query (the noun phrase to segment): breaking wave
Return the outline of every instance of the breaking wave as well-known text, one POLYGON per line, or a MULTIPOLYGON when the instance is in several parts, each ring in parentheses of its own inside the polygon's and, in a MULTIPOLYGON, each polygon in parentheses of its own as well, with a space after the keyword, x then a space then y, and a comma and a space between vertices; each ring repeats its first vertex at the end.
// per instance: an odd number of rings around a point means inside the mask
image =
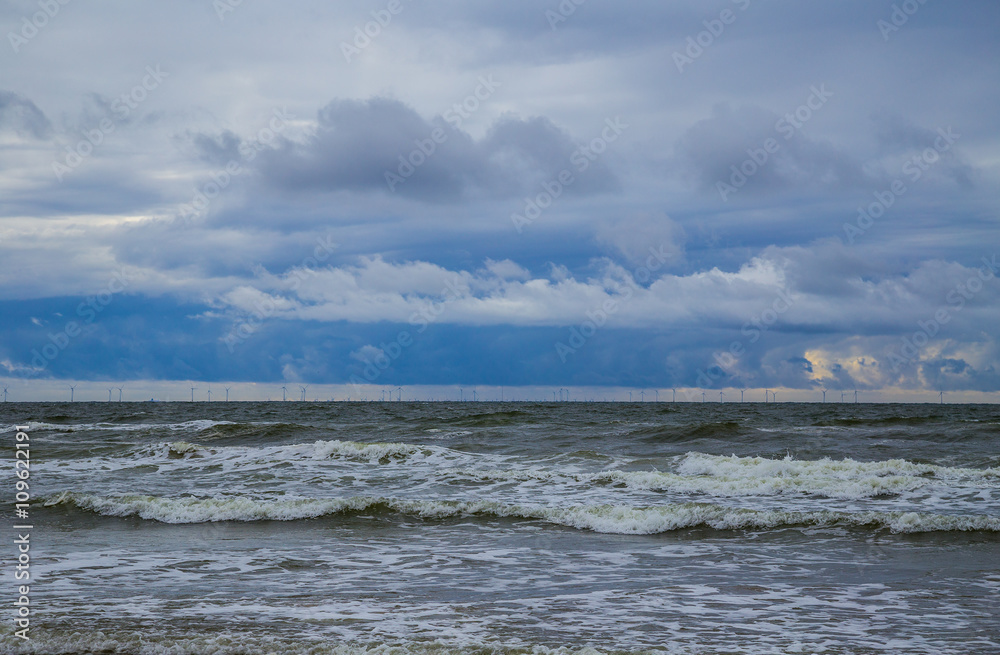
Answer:
POLYGON ((600 533, 647 535, 701 527, 722 530, 767 530, 803 526, 868 528, 903 533, 969 531, 1000 532, 1000 517, 906 512, 785 511, 736 508, 706 503, 683 503, 642 507, 619 505, 590 505, 550 506, 527 504, 518 505, 489 501, 432 501, 364 496, 341 498, 293 498, 266 500, 245 496, 205 498, 172 498, 142 495, 99 496, 91 494, 65 492, 44 501, 46 507, 74 508, 112 517, 137 517, 162 523, 181 524, 227 521, 291 521, 335 516, 370 515, 386 517, 405 516, 431 520, 473 517, 492 519, 526 519, 600 533))

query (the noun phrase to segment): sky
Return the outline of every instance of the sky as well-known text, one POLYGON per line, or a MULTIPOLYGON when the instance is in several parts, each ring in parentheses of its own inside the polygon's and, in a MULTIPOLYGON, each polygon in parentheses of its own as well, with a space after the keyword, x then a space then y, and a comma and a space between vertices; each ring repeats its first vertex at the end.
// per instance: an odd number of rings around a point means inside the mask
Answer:
POLYGON ((0 347, 0 378, 18 400, 64 396, 67 384, 81 384, 98 400, 113 384, 156 398, 231 384, 262 398, 310 385, 328 395, 378 397, 380 388, 425 389, 425 396, 466 387, 531 389, 543 398, 563 386, 579 397, 678 388, 691 397, 769 388, 803 400, 857 389, 877 399, 1000 398, 1000 83, 1000 6, 996 2, 723 0, 648 2, 483 0, 479 2, 400 0, 274 3, 232 0, 178 0, 171 3, 10 0, 0 7, 0 347))

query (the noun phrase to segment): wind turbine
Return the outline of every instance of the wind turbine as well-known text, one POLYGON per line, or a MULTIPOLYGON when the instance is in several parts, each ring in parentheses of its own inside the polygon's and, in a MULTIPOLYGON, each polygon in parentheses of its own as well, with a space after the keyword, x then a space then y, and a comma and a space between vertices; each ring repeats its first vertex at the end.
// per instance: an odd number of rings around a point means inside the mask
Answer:
POLYGON ((71 385, 70 387, 71 393, 71 401, 72 403, 74 399, 74 395, 75 385, 71 385))
POLYGON ((478 401, 478 395, 476 390, 474 387, 473 392, 473 400, 474 402, 478 401))
POLYGON ((3 388, 4 402, 7 402, 7 398, 8 388, 9 387, 5 386, 3 388))
POLYGON ((706 392, 703 391, 702 394, 702 401, 704 404, 705 400, 706 392))
POLYGON ((191 402, 194 402, 194 392, 196 389, 196 387, 191 387, 191 402))
POLYGON ((844 403, 845 401, 845 392, 842 391, 841 396, 841 403, 844 403))
POLYGON ((108 389, 109 393, 109 404, 112 400, 112 389, 110 388, 108 389))
POLYGON ((460 402, 464 401, 464 391, 461 387, 460 390, 460 402))
POLYGON ((939 398, 940 404, 943 404, 943 397, 944 393, 943 391, 939 391, 939 398))
POLYGON ((746 388, 742 388, 740 389, 741 393, 741 405, 744 401, 744 393, 746 390, 746 388))
POLYGON ((122 402, 122 397, 123 387, 117 387, 117 388, 119 392, 119 401, 117 402, 122 402))
POLYGON ((654 390, 655 392, 655 397, 657 404, 659 401, 658 394, 658 390, 654 390))
POLYGON ((777 393, 776 391, 772 392, 771 393, 772 397, 772 401, 776 403, 776 399, 777 393))
POLYGON ((822 392, 823 397, 823 401, 821 402, 825 403, 826 401, 826 396, 827 390, 823 389, 822 392))
POLYGON ((724 392, 720 391, 720 403, 724 402, 723 399, 724 395, 725 396, 724 392))
POLYGON ((398 387, 396 388, 397 394, 397 401, 401 401, 401 395, 402 387, 398 387))
POLYGON ((232 387, 225 387, 226 395, 226 402, 229 402, 229 392, 231 388, 232 387))
POLYGON ((644 390, 641 390, 639 394, 641 399, 641 402, 644 402, 644 397, 645 393, 644 390))
POLYGON ((765 389, 765 405, 768 401, 768 396, 770 392, 769 389, 765 389))
POLYGON ((672 402, 676 402, 676 389, 672 389, 672 402))
POLYGON ((856 388, 854 391, 854 396, 855 400, 854 401, 856 405, 858 402, 858 391, 856 388))
POLYGON ((208 402, 212 402, 211 401, 212 392, 210 386, 207 391, 208 401, 208 402))
POLYGON ((302 402, 305 402, 306 398, 306 392, 307 386, 300 386, 301 394, 301 398, 302 402))
POLYGON ((633 392, 629 391, 629 402, 632 402, 632 393, 633 392))
POLYGON ((286 397, 287 391, 287 387, 285 386, 281 387, 281 388, 283 392, 283 402, 287 400, 287 395, 286 397))

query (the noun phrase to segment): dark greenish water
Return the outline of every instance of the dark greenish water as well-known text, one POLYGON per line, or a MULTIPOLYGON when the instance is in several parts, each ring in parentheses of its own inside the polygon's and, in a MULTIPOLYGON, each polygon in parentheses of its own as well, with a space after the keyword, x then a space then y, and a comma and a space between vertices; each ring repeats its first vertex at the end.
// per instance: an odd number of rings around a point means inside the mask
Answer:
MULTIPOLYGON (((565 403, 271 403, 9 403, 0 405, 0 432, 10 466, 3 482, 9 529, 14 522, 14 424, 28 425, 31 442, 32 640, 15 639, 12 619, 0 626, 0 653, 574 653, 579 651, 693 653, 997 653, 1000 641, 1000 408, 988 405, 565 403)), ((7 616, 12 617, 15 583, 8 567, 16 555, 9 539, 4 556, 7 616)))

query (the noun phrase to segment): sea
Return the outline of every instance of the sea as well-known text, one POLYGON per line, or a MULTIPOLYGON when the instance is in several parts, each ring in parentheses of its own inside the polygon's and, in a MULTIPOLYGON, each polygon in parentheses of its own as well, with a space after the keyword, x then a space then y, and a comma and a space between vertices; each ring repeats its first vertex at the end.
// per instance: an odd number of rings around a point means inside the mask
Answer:
POLYGON ((1 484, 8 519, 0 551, 4 582, 0 653, 265 654, 570 654, 583 653, 752 654, 817 653, 982 654, 1000 652, 1000 407, 994 405, 821 403, 352 402, 0 403, 0 435, 7 460, 1 484), (15 636, 20 583, 14 579, 16 524, 30 523, 30 639, 15 636), (15 517, 15 425, 26 425, 30 446, 29 517, 15 517))

